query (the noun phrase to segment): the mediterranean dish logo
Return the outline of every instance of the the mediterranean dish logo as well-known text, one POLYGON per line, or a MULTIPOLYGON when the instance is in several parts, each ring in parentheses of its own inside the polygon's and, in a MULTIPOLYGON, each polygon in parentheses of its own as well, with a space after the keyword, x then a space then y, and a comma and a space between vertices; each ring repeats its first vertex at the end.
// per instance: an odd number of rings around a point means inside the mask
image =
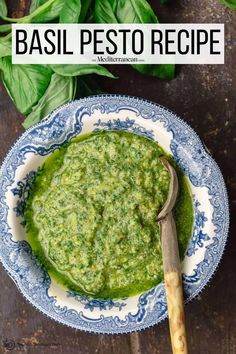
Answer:
POLYGON ((18 64, 123 64, 129 63, 144 64, 224 64, 224 24, 105 24, 24 24, 13 24, 13 30, 12 53, 13 63, 18 64))

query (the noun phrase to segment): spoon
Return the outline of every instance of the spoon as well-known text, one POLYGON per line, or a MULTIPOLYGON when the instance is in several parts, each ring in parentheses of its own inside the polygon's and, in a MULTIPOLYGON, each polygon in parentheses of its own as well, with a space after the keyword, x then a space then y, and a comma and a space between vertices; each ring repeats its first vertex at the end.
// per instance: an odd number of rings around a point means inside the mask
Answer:
POLYGON ((183 298, 182 279, 178 246, 175 222, 173 217, 172 210, 175 204, 178 192, 178 178, 175 170, 166 159, 161 158, 162 163, 169 173, 170 177, 170 182, 168 195, 165 203, 157 218, 157 220, 160 226, 161 240, 163 263, 165 287, 166 293, 168 312, 172 348, 173 354, 188 354, 186 334, 183 298))

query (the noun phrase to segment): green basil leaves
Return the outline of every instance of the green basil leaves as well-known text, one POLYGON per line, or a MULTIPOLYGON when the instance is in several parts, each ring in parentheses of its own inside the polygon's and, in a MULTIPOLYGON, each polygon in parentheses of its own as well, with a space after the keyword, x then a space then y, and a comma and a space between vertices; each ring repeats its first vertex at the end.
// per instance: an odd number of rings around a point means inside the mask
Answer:
MULTIPOLYGON (((146 0, 106 0, 102 1, 98 0, 95 0, 95 18, 96 22, 101 23, 157 23, 158 20, 151 7, 146 0)), ((169 64, 150 65, 144 64, 136 64, 132 65, 136 70, 144 74, 158 77, 162 79, 171 79, 174 77, 175 69, 175 65, 169 64)))
POLYGON ((52 71, 49 66, 43 65, 13 65, 11 59, 12 58, 8 56, 1 59, 0 68, 2 72, 2 80, 5 86, 8 93, 14 102, 19 111, 24 114, 27 114, 31 112, 32 108, 39 100, 43 95, 48 86, 51 79, 52 71))
POLYGON ((51 78, 50 83, 44 94, 33 108, 31 112, 25 120, 23 124, 24 127, 27 128, 39 122, 42 118, 46 116, 58 107, 74 99, 75 94, 76 90, 76 80, 72 77, 65 77, 54 73, 51 78))
MULTIPOLYGON (((18 19, 7 18, 7 8, 5 0, 0 0, 0 17, 4 19, 7 23, 0 26, 0 33, 10 33, 0 38, 0 65, 1 77, 6 89, 19 111, 24 114, 28 115, 24 123, 25 129, 37 123, 54 109, 63 104, 70 101, 75 97, 82 97, 97 93, 101 93, 102 89, 98 86, 91 75, 94 74, 110 78, 114 78, 113 74, 103 66, 94 64, 90 65, 13 65, 11 58, 11 23, 48 23, 52 22, 63 23, 76 23, 87 22, 108 23, 157 23, 158 20, 149 3, 145 0, 32 0, 30 10, 28 15, 18 19)), ((158 77, 164 79, 170 79, 174 77, 174 65, 132 65, 136 70, 144 74, 158 77)), ((223 1, 229 3, 234 3, 234 0, 223 1)), ((162 2, 166 0, 159 0, 162 2)))
POLYGON ((223 4, 234 10, 236 10, 236 0, 221 0, 223 4))
POLYGON ((81 10, 81 4, 80 0, 72 0, 68 1, 65 1, 65 2, 60 15, 59 20, 60 23, 78 23, 79 21, 80 14, 81 10))
POLYGON ((0 0, 0 16, 4 17, 7 16, 7 8, 5 0, 0 0))
POLYGON ((63 76, 78 76, 91 74, 95 74, 112 78, 114 78, 113 74, 106 69, 105 67, 99 65, 93 64, 80 64, 68 65, 54 64, 56 65, 51 65, 52 70, 57 73, 63 76))

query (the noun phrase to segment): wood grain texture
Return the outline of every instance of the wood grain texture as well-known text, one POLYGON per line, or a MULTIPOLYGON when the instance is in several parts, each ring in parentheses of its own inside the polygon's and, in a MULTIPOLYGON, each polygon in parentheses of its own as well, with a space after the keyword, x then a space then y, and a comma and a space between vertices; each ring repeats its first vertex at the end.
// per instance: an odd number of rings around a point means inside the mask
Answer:
MULTIPOLYGON (((226 65, 178 65, 176 78, 170 82, 143 76, 127 66, 110 66, 114 73, 120 77, 117 81, 101 78, 97 78, 107 92, 128 94, 143 97, 168 107, 186 120, 197 132, 220 166, 226 180, 230 198, 231 216, 230 237, 221 263, 213 279, 197 299, 185 308, 190 354, 236 354, 236 236, 236 165, 234 161, 236 150, 236 70, 235 66, 236 50, 236 13, 222 6, 218 0, 170 0, 168 7, 158 5, 158 1, 150 1, 162 22, 207 22, 221 22, 226 24, 226 65)), ((88 334, 65 327, 47 318, 26 302, 0 264, 0 353, 21 354, 95 354, 171 354, 168 325, 167 321, 137 334, 113 336, 88 334)), ((1 84, 0 87, 0 158, 3 159, 9 148, 23 130, 21 124, 23 118, 14 107, 1 84)), ((22 14, 31 1, 8 0, 10 15, 18 16, 22 14), (21 9, 18 5, 24 5, 21 9)))
POLYGON ((185 325, 185 317, 184 312, 183 299, 182 278, 179 272, 175 271, 165 273, 165 285, 166 293, 168 308, 168 312, 170 331, 172 348, 173 354, 188 354, 187 339, 185 325))

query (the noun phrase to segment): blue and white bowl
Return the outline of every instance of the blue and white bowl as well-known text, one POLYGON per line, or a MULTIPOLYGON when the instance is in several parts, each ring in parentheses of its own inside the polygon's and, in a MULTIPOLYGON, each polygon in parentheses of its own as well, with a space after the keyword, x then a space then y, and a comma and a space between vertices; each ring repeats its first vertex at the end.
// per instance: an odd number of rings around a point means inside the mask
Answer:
POLYGON ((156 324, 167 316, 167 307, 163 283, 140 295, 125 299, 111 300, 92 299, 66 290, 49 276, 38 262, 27 241, 24 225, 24 215, 25 203, 32 180, 38 168, 51 152, 73 137, 99 129, 126 130, 148 137, 156 141, 173 156, 184 172, 190 183, 194 203, 195 217, 193 232, 183 262, 183 277, 186 302, 192 300, 204 288, 216 269, 224 249, 228 233, 229 215, 226 188, 218 166, 205 150, 197 135, 190 127, 174 114, 159 105, 138 98, 116 95, 104 95, 91 97, 70 103, 59 108, 40 123, 25 132, 11 149, 4 161, 0 170, 0 258, 7 271, 25 297, 37 308, 45 314, 63 324, 86 331, 101 333, 124 333, 140 330, 156 324))

